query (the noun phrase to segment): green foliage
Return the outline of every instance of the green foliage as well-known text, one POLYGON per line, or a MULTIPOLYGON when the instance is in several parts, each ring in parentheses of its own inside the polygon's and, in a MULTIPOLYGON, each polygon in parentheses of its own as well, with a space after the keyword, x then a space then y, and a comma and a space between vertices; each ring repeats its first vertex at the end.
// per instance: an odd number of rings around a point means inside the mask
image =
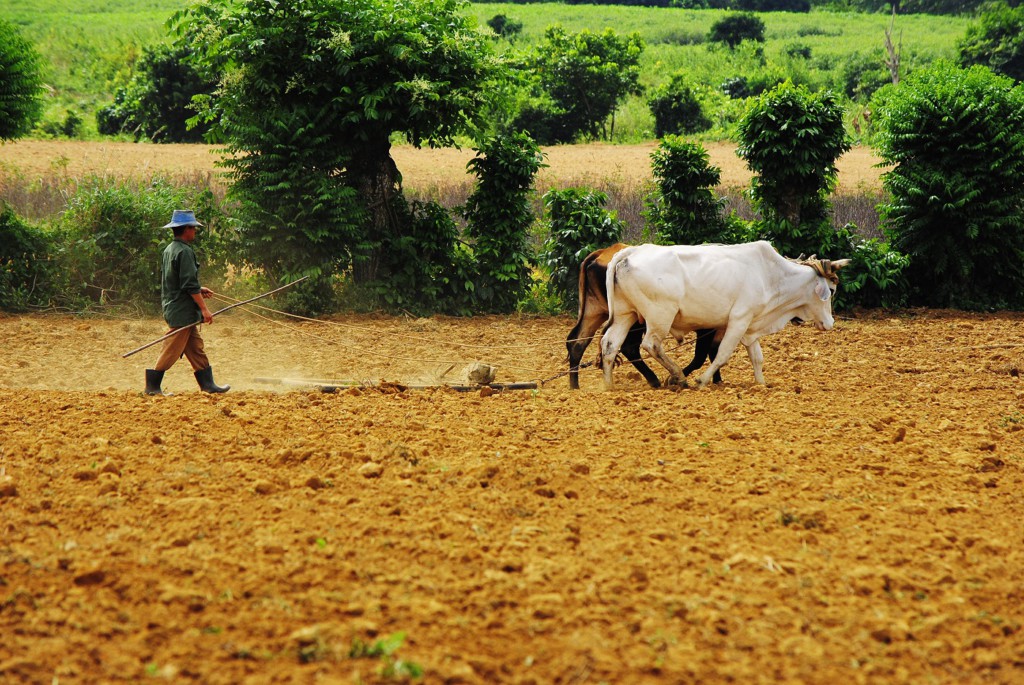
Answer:
POLYGON ((401 134, 414 145, 454 145, 457 136, 478 129, 499 70, 484 33, 474 30, 461 0, 425 0, 413 4, 397 0, 298 0, 286 3, 212 1, 177 14, 173 20, 190 44, 204 47, 200 59, 210 72, 226 74, 217 97, 197 97, 203 119, 213 123, 212 135, 226 142, 233 194, 242 204, 244 256, 271 276, 315 275, 320 283, 349 268, 358 284, 376 281, 386 246, 400 243, 413 229, 400 221, 410 215, 394 209, 401 206, 401 176, 390 155, 392 135, 401 134))
POLYGON ((402 224, 410 227, 409 234, 385 241, 378 280, 370 285, 377 302, 390 311, 403 310, 418 314, 441 312, 463 315, 471 314, 475 290, 472 254, 459 242, 459 228, 445 208, 436 202, 413 202, 407 205, 403 201, 394 208, 403 213, 402 224))
POLYGON ((36 132, 49 137, 57 138, 61 137, 66 138, 79 138, 83 132, 83 119, 77 112, 72 109, 68 109, 63 114, 63 119, 52 119, 46 118, 37 127, 36 132))
POLYGON ((477 178, 476 186, 462 212, 467 220, 466 234, 472 240, 477 272, 474 288, 475 299, 478 307, 491 312, 512 312, 529 287, 531 255, 527 243, 530 226, 534 218, 530 199, 534 178, 543 164, 540 148, 526 133, 493 136, 475 149, 477 156, 469 162, 468 168, 477 178))
POLYGON ((852 252, 836 252, 837 256, 853 259, 851 265, 842 271, 842 284, 837 293, 835 307, 840 309, 855 305, 872 308, 876 307, 897 308, 906 304, 909 288, 905 273, 910 261, 909 257, 893 249, 888 243, 875 239, 862 239, 854 237, 852 225, 840 229, 840 237, 852 247, 852 252))
POLYGON ((113 103, 97 111, 97 128, 100 134, 112 135, 124 132, 133 134, 137 140, 143 136, 154 142, 179 142, 190 143, 201 142, 210 126, 207 122, 199 121, 191 129, 186 122, 196 114, 191 104, 194 95, 212 95, 216 86, 216 79, 207 75, 190 59, 195 51, 191 46, 170 47, 161 45, 145 49, 129 85, 118 89, 113 103))
POLYGON ((57 241, 56 258, 61 280, 58 286, 60 304, 77 309, 93 305, 120 304, 140 305, 154 312, 159 310, 160 256, 162 249, 173 237, 170 229, 162 229, 175 209, 187 206, 194 207, 206 228, 199 231, 194 248, 202 255, 207 232, 216 230, 218 219, 208 195, 193 197, 184 189, 160 181, 148 187, 139 187, 128 182, 109 183, 99 179, 91 179, 83 183, 56 224, 57 241))
POLYGON ((397 632, 370 644, 355 638, 349 651, 349 657, 353 659, 379 659, 382 663, 378 674, 383 678, 399 680, 416 679, 423 678, 423 669, 418 664, 400 659, 395 654, 404 642, 406 636, 405 632, 397 632))
POLYGON ((570 33, 556 24, 546 29, 544 42, 535 49, 528 63, 535 75, 536 104, 517 120, 514 128, 527 131, 543 145, 570 142, 579 138, 609 138, 613 128, 608 123, 617 108, 629 94, 641 94, 639 62, 645 46, 638 33, 621 38, 610 28, 597 33, 586 29, 577 33, 570 33))
POLYGON ((729 222, 723 215, 724 200, 716 197, 713 190, 719 183, 721 170, 711 165, 708 152, 700 144, 688 142, 676 136, 666 136, 652 154, 652 171, 659 191, 649 200, 646 215, 648 228, 655 242, 662 244, 700 244, 708 242, 738 242, 742 236, 738 222, 729 222))
MULTIPOLYGON (((5 0, 3 15, 20 27, 44 57, 44 81, 53 87, 45 101, 46 121, 61 121, 69 107, 83 116, 82 137, 95 137, 95 111, 109 104, 120 87, 126 86, 143 48, 166 43, 165 20, 185 5, 179 0, 110 0, 99 4, 92 0, 5 0)), ((647 46, 640 60, 640 84, 654 88, 682 69, 697 83, 714 88, 729 77, 753 75, 739 51, 707 51, 705 41, 710 25, 728 13, 721 9, 689 10, 700 3, 677 3, 672 7, 638 7, 558 3, 502 4, 474 2, 463 11, 490 36, 486 21, 500 13, 522 22, 523 30, 516 38, 515 47, 531 48, 543 41, 545 28, 558 22, 569 32, 610 26, 623 35, 638 31, 647 46)), ((847 4, 828 9, 815 6, 809 14, 774 12, 759 15, 766 25, 765 59, 798 83, 839 85, 834 77, 851 53, 881 53, 880 39, 890 20, 887 6, 870 13, 851 12, 847 4), (813 58, 797 68, 785 55, 785 48, 797 37, 811 49, 813 58), (804 71, 809 80, 795 72, 804 71)), ((939 57, 956 58, 956 46, 972 20, 970 16, 901 14, 897 21, 906 38, 903 60, 906 73, 939 57)), ((644 96, 629 95, 617 111, 612 140, 638 142, 652 138, 654 124, 644 96)), ((705 109, 717 126, 706 137, 730 136, 735 117, 729 112, 705 109)), ((501 40, 496 47, 509 53, 509 44, 501 40)), ((493 112, 483 112, 493 120, 493 112)))
POLYGON ((997 73, 1010 77, 1019 83, 1024 81, 1024 6, 1011 7, 1005 2, 996 2, 986 6, 979 15, 976 23, 969 26, 965 37, 958 47, 960 66, 965 67, 976 65, 988 66, 997 73))
POLYGON ((668 134, 693 134, 710 129, 713 122, 705 113, 697 94, 697 89, 685 73, 680 72, 673 75, 670 81, 654 90, 648 103, 655 120, 655 135, 660 138, 668 134))
POLYGON ((747 12, 727 15, 712 25, 708 35, 709 42, 716 43, 723 43, 732 50, 744 41, 765 42, 765 33, 766 27, 763 21, 753 13, 747 12))
POLYGON ((855 53, 838 66, 833 81, 834 87, 845 94, 850 99, 859 102, 866 102, 878 89, 892 81, 891 74, 885 64, 883 57, 876 53, 855 53))
POLYGON ((908 277, 913 288, 912 304, 963 308, 1024 308, 1024 159, 1024 87, 981 66, 961 69, 945 61, 913 73, 896 87, 888 86, 878 93, 875 106, 878 152, 893 169, 883 175, 883 182, 892 199, 881 207, 891 245, 911 257, 908 277))
POLYGON ((514 40, 516 36, 522 32, 523 24, 521 21, 516 21, 503 14, 498 14, 488 20, 487 24, 494 32, 498 36, 510 40, 514 40))
POLYGON ((53 286, 52 279, 53 265, 51 259, 52 247, 50 237, 44 231, 20 219, 10 207, 0 201, 0 310, 21 311, 47 306, 50 302, 53 286))
POLYGON ((42 95, 41 56, 31 42, 25 38, 15 25, 0 17, 0 143, 26 135, 41 117, 43 109, 42 95))
POLYGON ((550 275, 549 287, 559 298, 564 309, 569 311, 576 310, 579 304, 579 275, 581 262, 592 251, 619 242, 623 229, 623 223, 611 212, 603 208, 608 199, 606 193, 583 188, 550 189, 543 197, 549 228, 549 237, 543 247, 540 258, 550 275))
POLYGON ((780 253, 787 256, 817 253, 820 257, 831 256, 830 247, 834 234, 828 218, 828 196, 835 187, 838 174, 835 161, 850 148, 843 124, 843 110, 832 91, 813 93, 806 88, 787 82, 758 98, 748 110, 738 129, 740 144, 737 151, 754 173, 751 196, 761 218, 755 228, 758 235, 772 242, 780 253))

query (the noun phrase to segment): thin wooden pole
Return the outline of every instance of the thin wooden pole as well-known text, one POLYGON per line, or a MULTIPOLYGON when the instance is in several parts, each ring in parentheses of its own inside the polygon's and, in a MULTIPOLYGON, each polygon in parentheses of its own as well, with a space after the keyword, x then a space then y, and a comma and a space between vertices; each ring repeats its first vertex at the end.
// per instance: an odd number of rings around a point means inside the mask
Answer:
MULTIPOLYGON (((309 276, 305 276, 301 278, 273 290, 234 304, 230 305, 212 313, 211 318, 216 316, 229 310, 269 296, 294 285, 309 278, 309 276)), ((159 343, 168 338, 182 331, 190 329, 202 323, 202 321, 198 321, 192 324, 172 330, 159 338, 126 353, 122 354, 122 358, 126 358, 159 343)))

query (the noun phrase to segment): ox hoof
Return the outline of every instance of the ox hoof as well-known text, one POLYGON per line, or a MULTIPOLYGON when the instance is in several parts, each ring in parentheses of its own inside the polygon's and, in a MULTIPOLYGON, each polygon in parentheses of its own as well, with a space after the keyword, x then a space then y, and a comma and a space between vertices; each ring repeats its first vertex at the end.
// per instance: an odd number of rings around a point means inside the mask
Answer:
POLYGON ((685 378, 678 378, 669 376, 666 380, 664 384, 666 388, 678 390, 679 389, 684 389, 689 387, 687 382, 685 378))

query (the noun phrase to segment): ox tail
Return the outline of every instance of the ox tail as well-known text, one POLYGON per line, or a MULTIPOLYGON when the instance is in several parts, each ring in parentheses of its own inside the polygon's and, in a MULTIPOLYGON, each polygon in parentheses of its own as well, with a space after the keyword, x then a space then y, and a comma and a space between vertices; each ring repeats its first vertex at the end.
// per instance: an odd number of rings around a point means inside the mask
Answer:
POLYGON ((617 273, 621 265, 623 265, 628 255, 634 249, 631 247, 627 247, 614 255, 608 264, 606 276, 606 293, 608 313, 608 322, 607 327, 610 327, 614 321, 614 302, 615 286, 617 279, 617 273))
POLYGON ((586 289, 586 275, 591 264, 599 257, 600 251, 594 251, 587 255, 581 264, 579 272, 578 285, 579 300, 578 307, 578 322, 582 322, 585 314, 587 296, 586 289))

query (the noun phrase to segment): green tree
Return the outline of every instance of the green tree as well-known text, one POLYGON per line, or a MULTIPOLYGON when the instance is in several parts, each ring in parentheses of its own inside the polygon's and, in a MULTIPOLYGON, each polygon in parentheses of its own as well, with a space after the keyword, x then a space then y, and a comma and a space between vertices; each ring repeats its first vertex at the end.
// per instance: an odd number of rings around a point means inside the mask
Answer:
POLYGON ((719 184, 721 172, 719 168, 711 165, 708 151, 696 143, 690 143, 676 136, 666 136, 652 154, 652 169, 658 190, 648 202, 646 216, 651 237, 661 244, 700 244, 708 242, 732 243, 741 241, 745 234, 738 222, 731 222, 723 214, 725 200, 715 196, 713 189, 719 184))
POLYGON ((1012 8, 1004 2, 998 2, 988 6, 979 16, 977 23, 969 26, 965 37, 958 47, 960 66, 965 67, 976 65, 988 66, 994 71, 1014 79, 1019 83, 1024 81, 1024 6, 1012 8))
POLYGON ((596 33, 586 29, 578 33, 570 33, 556 24, 545 31, 545 41, 536 48, 528 65, 536 74, 536 84, 542 104, 539 112, 533 111, 526 117, 520 116, 517 123, 542 144, 570 142, 580 137, 609 139, 614 130, 614 112, 629 94, 641 94, 639 61, 644 49, 644 43, 637 32, 621 39, 611 28, 596 33))
POLYGON ((763 21, 753 13, 743 12, 728 15, 711 25, 708 37, 709 42, 716 43, 723 43, 731 49, 735 48, 742 42, 747 40, 764 43, 766 26, 763 21))
POLYGON ((752 183, 752 198, 762 217, 756 228, 761 236, 773 242, 777 250, 787 256, 816 253, 821 256, 832 255, 835 245, 835 232, 830 225, 828 196, 834 188, 838 177, 836 162, 851 147, 843 124, 843 108, 830 90, 816 93, 788 81, 763 94, 751 106, 737 128, 740 142, 737 152, 755 173, 752 183))
POLYGON ((713 122, 705 113, 694 87, 685 72, 674 73, 669 82, 655 89, 648 103, 650 109, 655 119, 655 135, 660 138, 668 134, 690 134, 708 130, 713 122))
POLYGON ((522 32, 523 27, 523 23, 510 18, 503 14, 498 14, 487 21, 487 24, 497 36, 505 38, 512 41, 522 32))
POLYGON ((213 95, 218 79, 206 73, 192 58, 195 49, 190 45, 176 47, 161 45, 145 50, 136 67, 136 72, 127 86, 118 89, 113 103, 97 112, 97 126, 99 133, 109 135, 124 132, 135 134, 136 139, 144 136, 154 142, 185 143, 201 142, 210 126, 207 121, 197 121, 191 128, 187 122, 197 114, 191 103, 195 95, 213 95))
POLYGON ((0 141, 13 140, 29 133, 42 116, 43 108, 42 94, 41 57, 32 43, 23 37, 15 25, 5 19, 0 19, 0 141))
POLYGON ((401 199, 401 175, 390 154, 392 135, 401 134, 415 146, 444 147, 482 124, 493 88, 491 81, 502 73, 488 39, 466 12, 464 0, 294 0, 290 2, 210 0, 176 16, 179 32, 202 38, 204 62, 225 75, 217 97, 199 98, 204 117, 214 123, 213 134, 226 142, 234 195, 243 202, 246 223, 241 232, 251 257, 272 274, 334 274, 353 265, 357 282, 371 282, 376 276, 385 244, 410 232, 401 219, 410 215, 394 204, 401 199))
POLYGON ((477 177, 476 187, 462 212, 467 220, 466 234, 472 242, 477 271, 474 287, 476 303, 491 312, 512 312, 529 287, 532 257, 528 244, 529 229, 534 219, 531 200, 534 178, 543 164, 541 151, 535 142, 525 133, 495 135, 475 149, 478 154, 467 166, 477 177))
POLYGON ((959 308, 1024 307, 1024 157, 1024 87, 979 65, 963 70, 948 62, 939 62, 927 69, 916 70, 897 86, 885 86, 874 101, 878 150, 884 162, 894 166, 882 179, 892 199, 880 207, 892 245, 911 257, 908 275, 914 304, 959 308))

